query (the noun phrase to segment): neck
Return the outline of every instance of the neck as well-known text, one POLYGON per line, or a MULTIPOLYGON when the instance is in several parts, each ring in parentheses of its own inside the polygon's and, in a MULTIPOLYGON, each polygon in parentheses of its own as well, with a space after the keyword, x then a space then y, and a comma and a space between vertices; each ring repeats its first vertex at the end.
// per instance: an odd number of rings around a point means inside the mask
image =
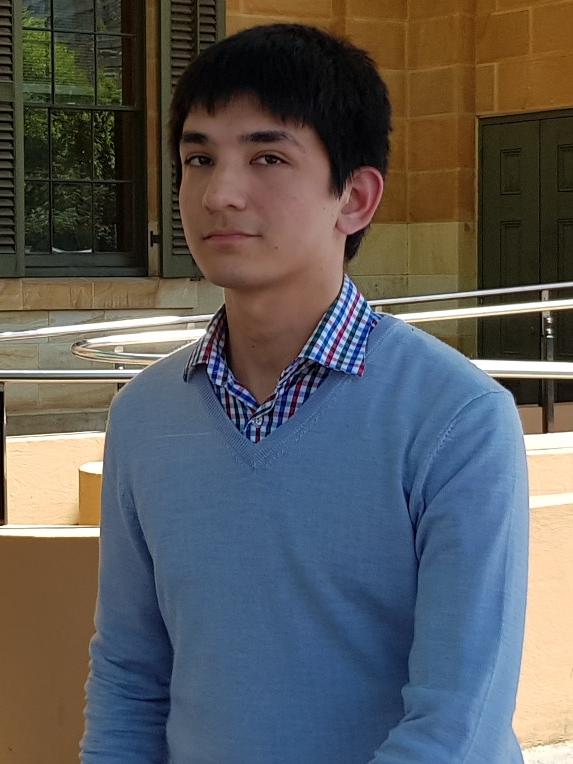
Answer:
POLYGON ((290 287, 247 292, 235 290, 224 290, 228 329, 227 358, 233 373, 239 382, 251 392, 260 404, 272 394, 282 372, 298 355, 312 334, 323 315, 340 292, 343 277, 340 272, 329 279, 323 279, 320 284, 294 284, 290 287))

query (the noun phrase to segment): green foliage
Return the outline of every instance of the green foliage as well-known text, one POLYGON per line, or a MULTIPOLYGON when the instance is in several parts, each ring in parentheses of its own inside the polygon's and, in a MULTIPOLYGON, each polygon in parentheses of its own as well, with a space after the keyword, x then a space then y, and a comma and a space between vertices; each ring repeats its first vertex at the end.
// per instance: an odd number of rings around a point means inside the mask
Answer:
MULTIPOLYGON (((52 34, 43 28, 43 22, 26 9, 23 13, 23 52, 24 74, 24 96, 26 101, 37 101, 46 102, 51 100, 52 34)), ((91 74, 82 64, 73 48, 64 42, 56 40, 54 45, 55 81, 59 100, 77 103, 93 103, 93 86, 91 74)))
MULTIPOLYGON (((25 101, 25 174, 28 179, 44 179, 44 183, 26 182, 26 247, 29 252, 49 250, 49 137, 52 145, 52 179, 81 181, 72 185, 52 185, 52 220, 55 247, 71 251, 93 249, 91 211, 92 184, 84 182, 92 179, 113 180, 115 173, 116 137, 116 119, 112 112, 90 108, 82 110, 64 108, 67 104, 94 106, 93 76, 72 46, 57 39, 54 44, 55 76, 57 102, 52 106, 51 33, 43 28, 44 22, 26 9, 23 14, 24 95, 25 101)), ((117 76, 102 71, 98 73, 99 104, 121 103, 122 95, 117 76)), ((105 219, 106 225, 98 226, 98 249, 115 250, 114 220, 105 219)), ((96 204, 96 213, 102 206, 96 204)), ((106 216, 113 215, 113 208, 106 216)))

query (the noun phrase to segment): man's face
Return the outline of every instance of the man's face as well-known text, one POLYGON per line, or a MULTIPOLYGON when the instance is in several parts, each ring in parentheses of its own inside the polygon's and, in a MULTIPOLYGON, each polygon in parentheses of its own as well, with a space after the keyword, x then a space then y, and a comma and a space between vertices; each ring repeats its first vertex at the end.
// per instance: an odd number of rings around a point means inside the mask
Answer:
POLYGON ((313 128, 285 123, 262 109, 256 100, 241 96, 211 115, 202 109, 191 109, 183 126, 180 151, 183 172, 179 198, 181 215, 187 243, 204 275, 212 282, 228 289, 250 290, 313 283, 336 270, 342 275, 345 236, 336 227, 344 201, 331 193, 330 166, 326 150, 313 128))

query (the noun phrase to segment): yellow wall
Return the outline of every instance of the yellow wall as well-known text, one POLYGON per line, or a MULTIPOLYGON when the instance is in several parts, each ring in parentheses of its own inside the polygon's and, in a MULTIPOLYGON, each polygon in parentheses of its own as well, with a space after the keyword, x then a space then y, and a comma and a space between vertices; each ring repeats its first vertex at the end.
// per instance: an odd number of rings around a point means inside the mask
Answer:
POLYGON ((77 764, 79 740, 83 726, 84 684, 87 672, 87 647, 93 628, 93 615, 97 586, 98 544, 97 529, 68 528, 64 530, 28 530, 25 535, 0 529, 0 595, 3 611, 0 645, 2 660, 0 687, 0 763, 5 764, 77 764))
POLYGON ((476 112, 480 115, 503 114, 571 107, 573 103, 573 0, 548 1, 542 0, 477 0, 476 51, 476 65, 477 87, 476 112))

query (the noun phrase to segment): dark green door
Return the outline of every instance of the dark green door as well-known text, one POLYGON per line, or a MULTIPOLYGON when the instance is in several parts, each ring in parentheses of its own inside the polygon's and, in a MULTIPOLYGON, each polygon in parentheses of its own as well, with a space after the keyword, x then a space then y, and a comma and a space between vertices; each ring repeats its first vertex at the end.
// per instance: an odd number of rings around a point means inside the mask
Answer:
MULTIPOLYGON (((480 289, 507 287, 573 279, 573 116, 547 117, 495 123, 482 123, 480 134, 481 159, 480 170, 480 289)), ((479 320, 478 343, 480 357, 514 360, 539 360, 541 356, 541 314, 528 314, 521 316, 479 320)), ((555 360, 573 360, 573 313, 554 315, 556 333, 555 360)), ((540 403, 540 383, 529 380, 507 380, 503 383, 513 392, 518 403, 540 403)), ((538 293, 527 293, 504 299, 492 298, 483 303, 518 302, 540 299, 538 293)), ((573 384, 559 383, 556 387, 557 400, 573 400, 573 384)), ((553 293, 551 299, 568 295, 553 293)))
MULTIPOLYGON (((541 282, 573 281, 573 116, 540 121, 541 190, 541 245, 541 282)), ((555 360, 573 362, 573 311, 554 313, 555 337, 555 360)), ((557 382, 555 388, 555 401, 573 401, 573 382, 557 382)), ((553 299, 573 297, 573 290, 563 290, 551 294, 553 299)))
MULTIPOLYGON (((539 255, 539 122, 519 122, 504 124, 486 124, 481 129, 481 236, 480 289, 509 287, 539 283, 540 270, 539 255)), ((540 359, 541 317, 535 313, 506 318, 488 318, 479 321, 479 353, 482 358, 517 360, 540 359)), ((503 383, 513 392, 519 403, 537 403, 539 395, 537 382, 526 380, 508 380, 503 383)), ((524 301, 522 297, 516 295, 503 298, 498 297, 485 300, 483 304, 492 304, 524 301)))

